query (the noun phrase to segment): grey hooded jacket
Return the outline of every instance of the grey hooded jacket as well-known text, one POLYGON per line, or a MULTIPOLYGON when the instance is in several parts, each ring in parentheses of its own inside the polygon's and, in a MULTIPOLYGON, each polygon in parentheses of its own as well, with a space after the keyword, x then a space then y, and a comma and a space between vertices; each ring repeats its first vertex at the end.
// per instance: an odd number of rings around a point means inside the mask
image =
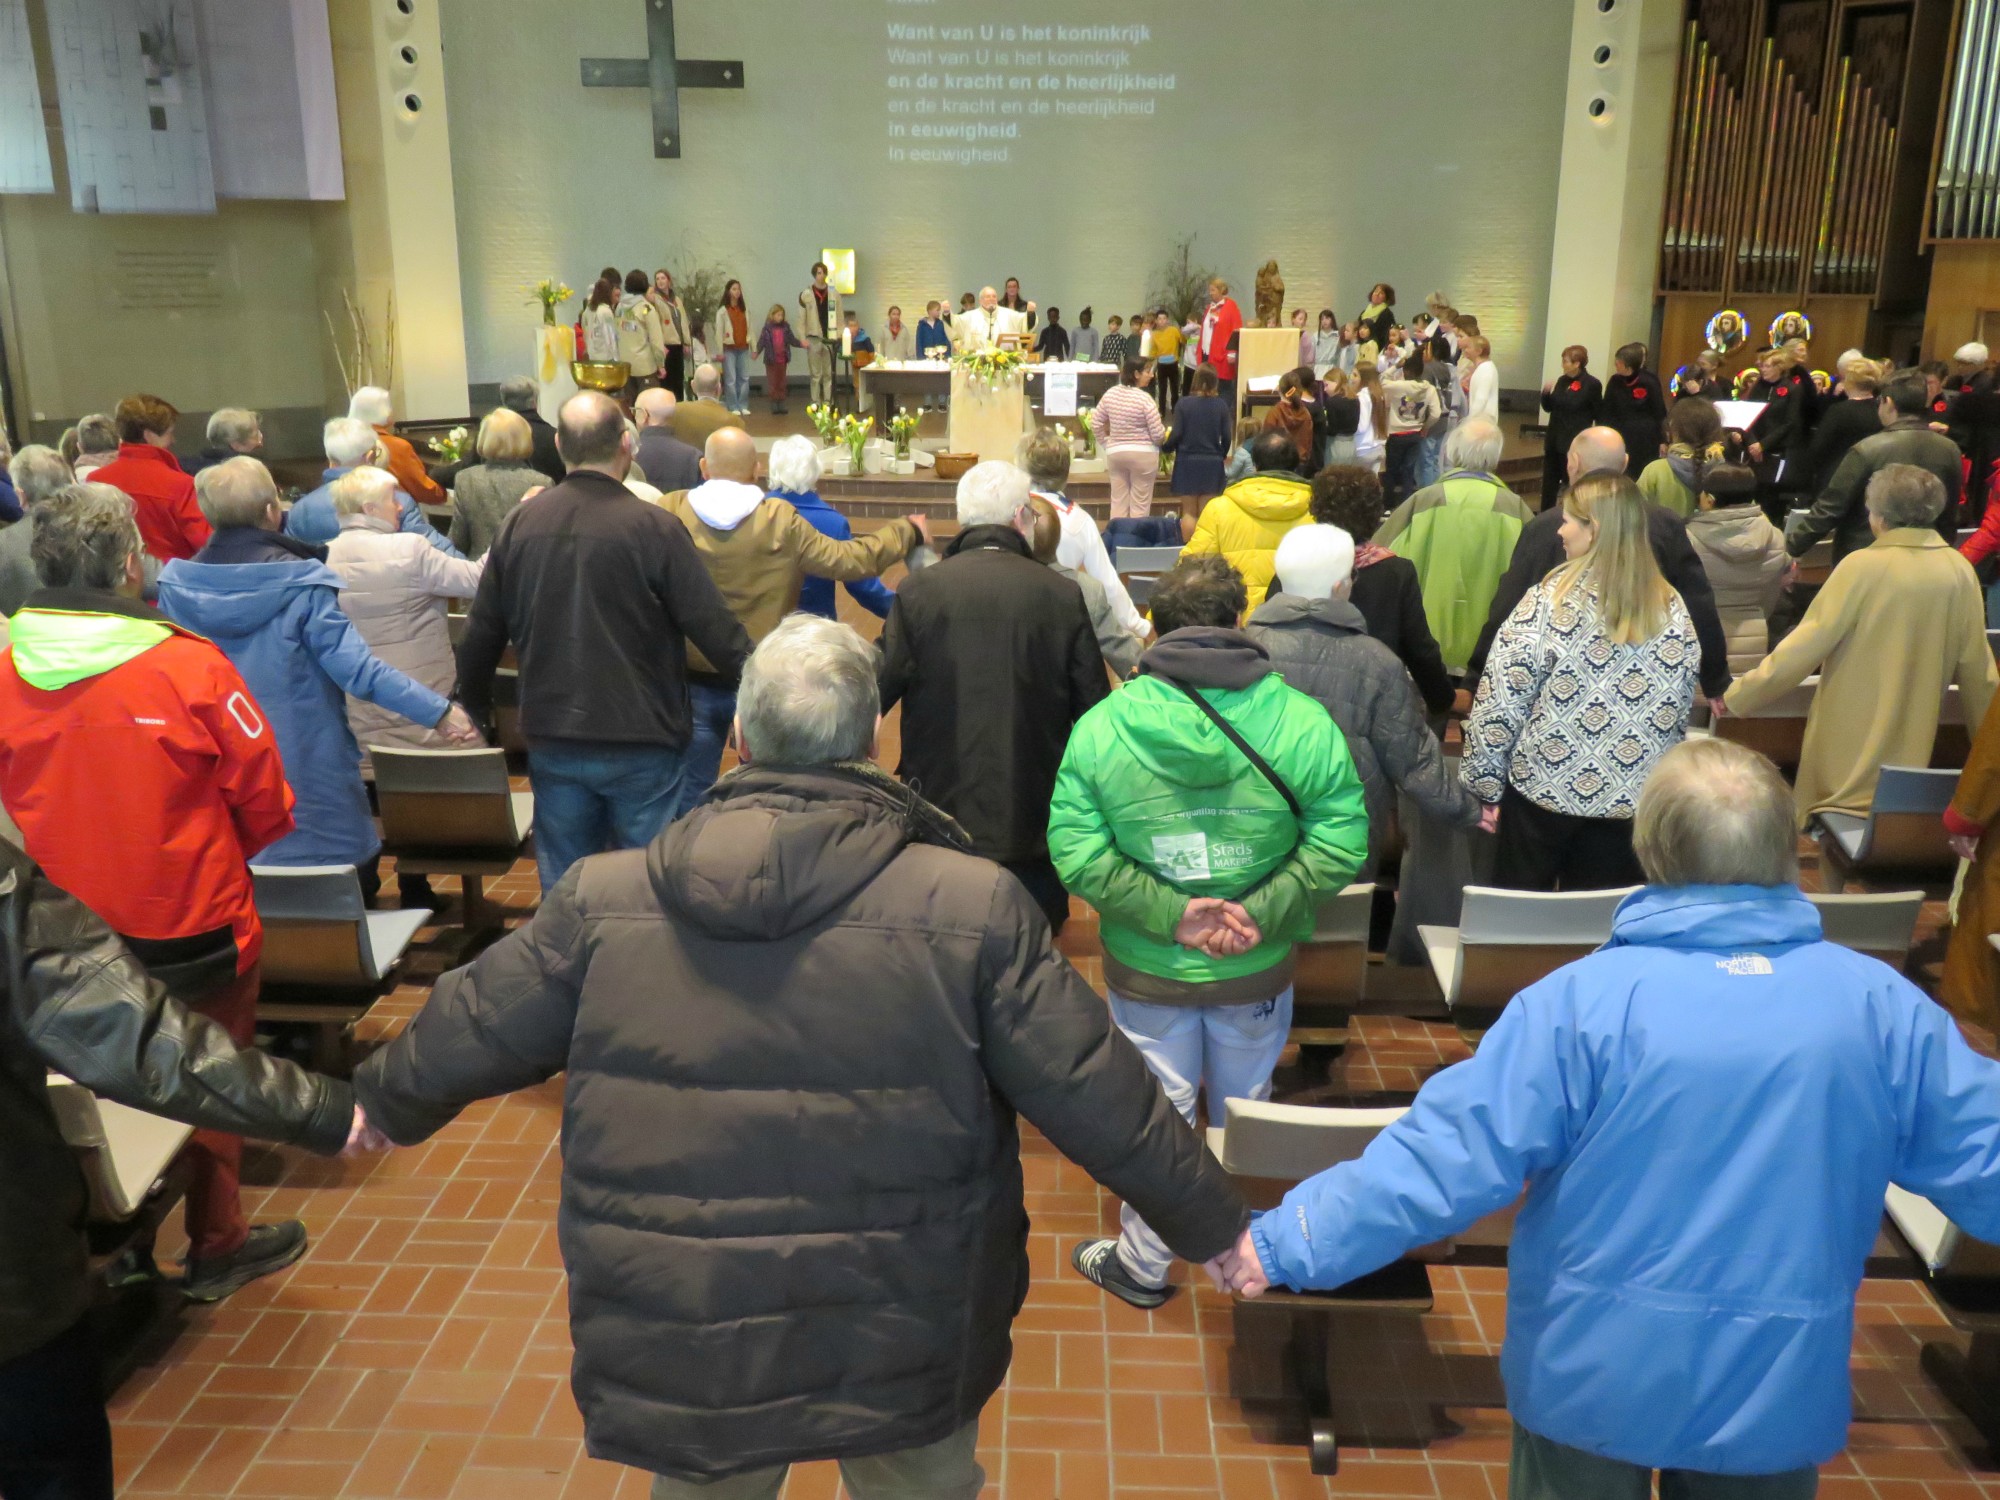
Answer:
POLYGON ((1426 723, 1423 707, 1410 674, 1393 651, 1368 634, 1363 615, 1348 601, 1277 594, 1267 599, 1246 621, 1246 632, 1268 650, 1275 668, 1290 686, 1320 701, 1343 733, 1362 783, 1369 815, 1370 861, 1358 878, 1367 878, 1380 856, 1396 792, 1407 794, 1424 814, 1444 822, 1470 825, 1478 820, 1480 805, 1446 768, 1440 743, 1426 723))

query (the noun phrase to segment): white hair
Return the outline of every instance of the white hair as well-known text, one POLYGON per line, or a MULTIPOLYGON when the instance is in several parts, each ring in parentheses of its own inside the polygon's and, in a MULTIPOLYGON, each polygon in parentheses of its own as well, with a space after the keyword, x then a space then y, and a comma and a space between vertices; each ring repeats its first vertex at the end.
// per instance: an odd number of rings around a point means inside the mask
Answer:
POLYGON ((1868 359, 1863 350, 1856 348, 1849 348, 1840 354, 1835 364, 1836 373, 1844 374, 1851 365, 1868 359))
POLYGON ((389 392, 383 388, 368 386, 356 390, 350 400, 349 417, 372 426, 383 426, 389 423, 393 410, 393 403, 389 392))
POLYGON ((1781 886, 1796 882, 1798 871, 1793 794, 1770 761, 1744 746, 1717 737, 1685 741, 1663 754, 1649 775, 1638 800, 1632 835, 1636 854, 1649 883, 1666 886, 1781 886))
POLYGON ((1276 576, 1283 580, 1285 592, 1306 599, 1328 598, 1352 577, 1355 549, 1354 539, 1341 527, 1319 524, 1296 526, 1282 537, 1275 555, 1276 576))
POLYGON ((247 443, 260 433, 261 426, 258 413, 246 409, 222 408, 212 414, 206 426, 206 441, 213 447, 233 446, 240 443, 247 443))
POLYGON ((1974 341, 1963 345, 1954 353, 1954 360, 1960 364, 1984 366, 1990 361, 1990 352, 1988 346, 1982 342, 1974 341))
POLYGON ((258 526, 278 499, 277 487, 269 471, 259 460, 246 456, 239 456, 200 471, 195 480, 198 504, 204 516, 217 529, 258 526))
POLYGON ((367 422, 352 417, 331 419, 323 429, 323 451, 333 467, 348 468, 368 462, 376 452, 379 442, 377 434, 367 422))
POLYGON ((875 650, 848 625, 797 612, 787 617, 755 648, 744 668, 736 704, 741 737, 753 763, 780 766, 810 766, 867 759, 880 712, 875 650))
POLYGON ((378 468, 364 466, 355 468, 335 481, 331 487, 330 496, 335 514, 342 517, 362 514, 367 501, 380 498, 394 503, 395 481, 389 473, 378 468))
POLYGON ((1490 473, 1496 469, 1504 452, 1504 435, 1497 424, 1488 419, 1478 418, 1465 421, 1451 431, 1445 442, 1445 461, 1449 467, 1490 473))
POLYGON ((817 445, 810 438, 795 435, 783 438, 774 443, 768 458, 769 481, 774 493, 801 495, 814 491, 823 471, 817 445))
POLYGON ((997 460, 987 460, 975 465, 959 479, 956 491, 956 518, 962 528, 983 525, 1013 526, 1017 514, 1029 503, 1031 486, 1029 476, 1015 464, 997 460))
POLYGON ((722 387, 721 371, 714 364, 704 364, 697 367, 692 378, 692 387, 698 398, 712 399, 720 395, 722 387))
POLYGON ((42 500, 75 482, 71 468, 58 451, 45 445, 29 444, 14 455, 8 467, 9 478, 24 509, 31 509, 42 500))
POLYGON ((1948 496, 1943 482, 1930 471, 1911 464, 1889 464, 1878 470, 1868 480, 1865 491, 1865 509, 1887 529, 1920 528, 1933 524, 1944 509, 1948 496))

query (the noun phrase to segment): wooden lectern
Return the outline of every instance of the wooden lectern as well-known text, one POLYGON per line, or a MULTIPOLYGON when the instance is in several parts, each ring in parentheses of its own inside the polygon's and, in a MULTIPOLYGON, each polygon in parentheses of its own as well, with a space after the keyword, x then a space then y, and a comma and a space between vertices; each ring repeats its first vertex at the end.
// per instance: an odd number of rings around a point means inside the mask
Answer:
POLYGON ((1023 375, 1018 371, 991 383, 976 377, 961 366, 952 367, 947 444, 951 453, 977 453, 982 460, 1015 460, 1022 438, 1034 428, 1023 375))

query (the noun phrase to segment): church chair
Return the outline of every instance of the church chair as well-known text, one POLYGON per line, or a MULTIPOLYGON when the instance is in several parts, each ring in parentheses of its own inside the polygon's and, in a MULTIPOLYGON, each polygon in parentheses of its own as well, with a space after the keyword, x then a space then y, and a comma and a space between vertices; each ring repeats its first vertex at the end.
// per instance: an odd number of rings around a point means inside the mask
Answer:
POLYGON ((1986 633, 1989 646, 1995 657, 1996 663, 2000 663, 2000 630, 1989 629, 1986 633))
POLYGON ((1319 899, 1313 936, 1296 949, 1293 1016, 1289 1040, 1299 1047, 1301 1063, 1311 1070, 1323 1071, 1347 1044, 1349 1019, 1364 997, 1368 965, 1367 948, 1375 887, 1372 883, 1354 885, 1319 899))
POLYGON ((1970 1346, 1962 1352, 1955 1343, 1932 1341, 1922 1345, 1919 1365, 1935 1386, 1995 1450, 2000 1450, 2000 1247, 1970 1237, 1930 1201, 1891 1184, 1886 1203, 1889 1219, 1921 1264, 1923 1283, 1932 1301, 1955 1329, 1970 1334, 1970 1346))
POLYGON ((464 928, 469 934, 489 931, 501 925, 499 911, 484 897, 483 882, 509 874, 527 850, 533 819, 533 793, 512 791, 504 750, 498 748, 430 750, 368 746, 373 765, 385 852, 396 857, 398 874, 458 876, 461 882, 464 928))
MULTIPOLYGON (((1439 1406, 1502 1405, 1503 1398, 1491 1358, 1430 1355, 1420 1319, 1433 1308, 1434 1294, 1428 1264, 1451 1254, 1448 1246, 1420 1258, 1406 1258, 1333 1289, 1295 1292, 1277 1286, 1253 1301, 1236 1301, 1239 1336, 1257 1319, 1284 1318, 1284 1361, 1314 1474, 1331 1475, 1339 1470, 1339 1432, 1330 1359, 1338 1351, 1340 1369, 1369 1371, 1366 1390, 1342 1391, 1344 1406, 1388 1407, 1400 1418, 1416 1417, 1408 1441, 1419 1447, 1448 1426, 1437 1417, 1439 1406), (1399 1388, 1445 1364, 1478 1365, 1478 1374, 1436 1380, 1435 1390, 1454 1392, 1451 1398, 1398 1388, 1385 1403, 1380 1378, 1393 1369, 1399 1388), (1407 1358, 1412 1343, 1424 1346, 1422 1358, 1407 1358), (1486 1400, 1469 1399, 1464 1392, 1483 1389, 1486 1400), (1391 1355, 1392 1341, 1405 1357, 1391 1355)), ((1295 1183, 1361 1155, 1378 1134, 1403 1115, 1407 1107, 1333 1108, 1230 1099, 1224 1105, 1224 1124, 1208 1130, 1208 1146, 1254 1208, 1272 1208, 1295 1183)))
POLYGON ((1540 893, 1467 886, 1458 927, 1420 926, 1419 935, 1441 994, 1459 1031, 1469 1037, 1492 1026, 1512 996, 1560 967, 1592 953, 1609 938, 1616 905, 1638 887, 1600 891, 1540 893))
POLYGON ((92 1288, 91 1324, 104 1358, 107 1389, 114 1389, 149 1356, 156 1356, 162 1336, 182 1317, 183 1301, 158 1272, 151 1253, 162 1226, 185 1196, 193 1176, 193 1163, 186 1149, 194 1132, 192 1127, 103 1099, 59 1073, 47 1076, 48 1099, 64 1140, 77 1160, 88 1193, 84 1221, 92 1288))
POLYGON ((518 667, 503 665, 495 671, 493 687, 493 705, 496 737, 500 748, 510 754, 525 757, 528 751, 528 745, 520 727, 520 676, 518 667))
POLYGON ((1958 863, 1946 840, 1942 816, 1956 789, 1959 774, 1956 770, 1887 766, 1881 769, 1870 811, 1864 818, 1832 810, 1814 814, 1809 830, 1819 844, 1823 882, 1829 894, 1839 894, 1851 884, 1865 888, 1877 881, 1920 887, 1931 894, 1951 885, 1958 863))
POLYGON ((302 1024, 315 1028, 314 1065, 325 1072, 343 1062, 343 1040, 353 1023, 365 1015, 419 930, 434 915, 426 908, 368 911, 353 865, 310 867, 251 867, 256 902, 265 933, 258 1018, 302 1024))
POLYGON ((1906 963, 1925 896, 1921 890, 1894 892, 1842 894, 1808 894, 1807 899, 1819 910, 1825 940, 1878 959, 1902 973, 1906 963))

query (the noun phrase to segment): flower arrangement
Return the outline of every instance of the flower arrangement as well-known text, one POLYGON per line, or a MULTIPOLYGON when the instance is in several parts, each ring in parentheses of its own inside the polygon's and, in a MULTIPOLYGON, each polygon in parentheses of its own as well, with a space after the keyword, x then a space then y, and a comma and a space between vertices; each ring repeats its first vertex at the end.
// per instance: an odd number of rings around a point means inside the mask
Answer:
POLYGON ((897 460, 910 458, 912 441, 919 428, 920 417, 903 406, 890 419, 888 426, 897 460))
POLYGON ((1088 459, 1097 457, 1095 434, 1091 424, 1093 408, 1090 404, 1080 402, 1078 406, 1076 416, 1083 447, 1083 457, 1088 459))
POLYGON ((807 406, 807 415, 825 445, 831 446, 838 440, 843 416, 836 408, 828 404, 814 403, 807 406))
POLYGON ((452 429, 443 436, 431 439, 428 444, 429 451, 443 464, 456 464, 464 460, 470 450, 472 439, 470 431, 464 424, 452 429))
POLYGON ((998 384, 1019 371, 1025 362, 1023 352, 1014 348, 991 348, 959 351, 952 356, 951 364, 965 370, 971 378, 989 386, 998 384))
POLYGON ((577 296, 574 290, 566 284, 552 278, 544 278, 529 289, 529 301, 542 307, 544 324, 555 324, 555 309, 577 296))
POLYGON ((859 415, 847 415, 839 418, 836 431, 840 441, 848 448, 850 477, 859 477, 865 472, 864 457, 866 443, 874 425, 873 418, 859 415))

